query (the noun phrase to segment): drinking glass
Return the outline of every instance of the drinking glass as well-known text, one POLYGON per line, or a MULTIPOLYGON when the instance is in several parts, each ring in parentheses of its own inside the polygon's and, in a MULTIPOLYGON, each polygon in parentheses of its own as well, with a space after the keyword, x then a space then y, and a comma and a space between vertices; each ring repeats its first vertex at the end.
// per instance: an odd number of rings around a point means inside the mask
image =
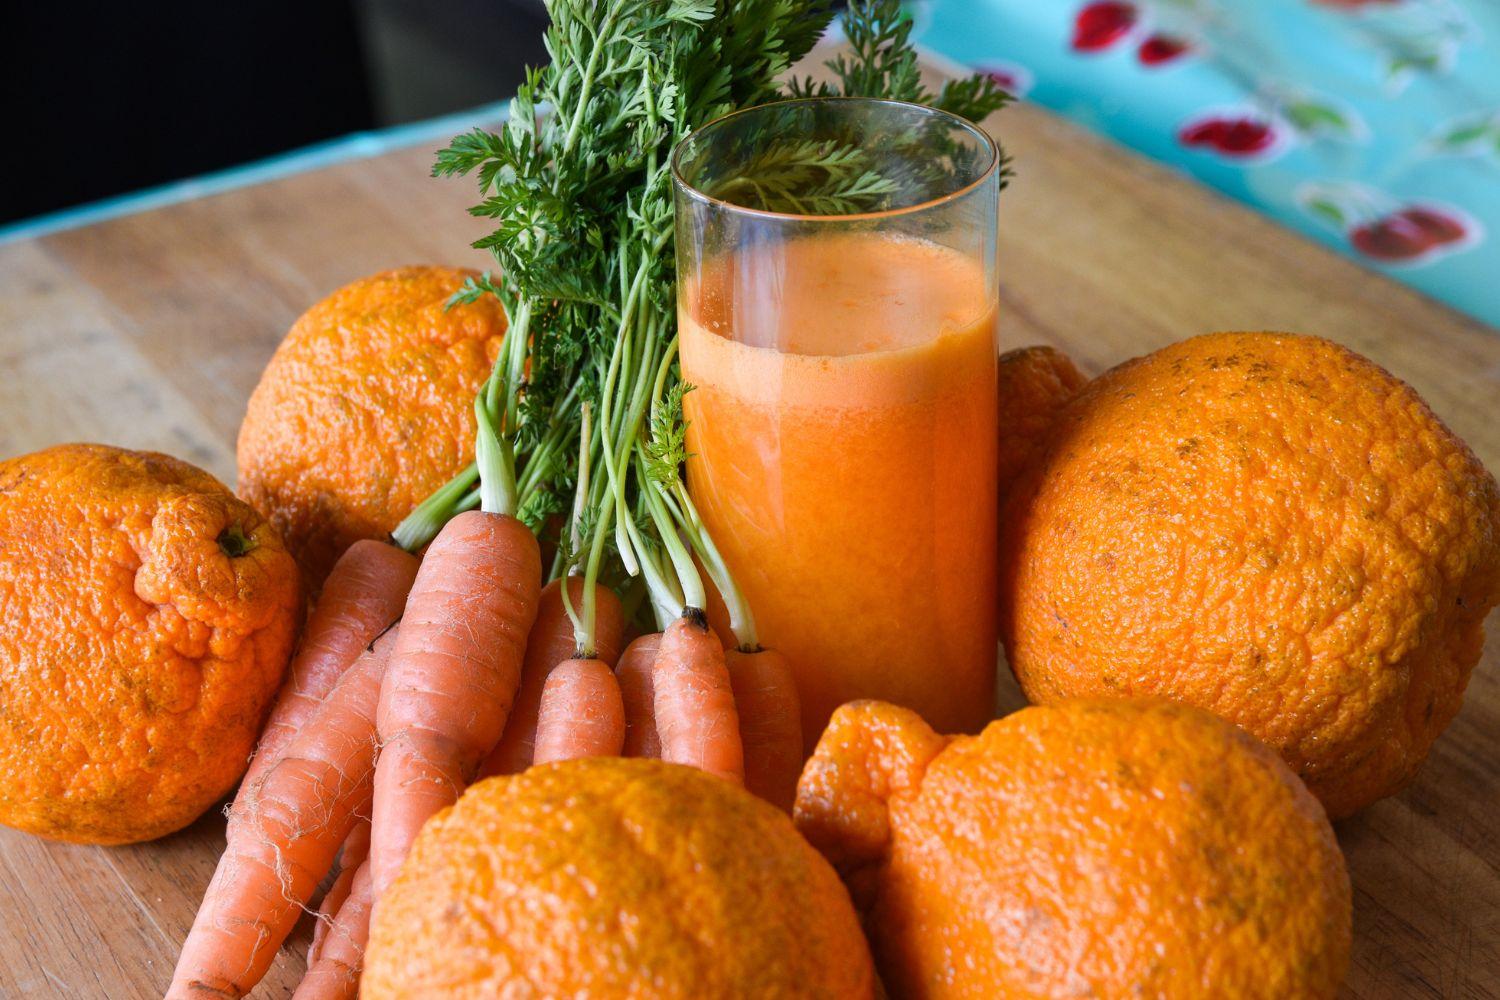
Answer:
POLYGON ((731 114, 691 134, 674 153, 680 357, 685 382, 690 493, 753 612, 762 644, 784 653, 796 671, 809 750, 837 705, 856 698, 879 698, 916 709, 940 732, 974 731, 993 715, 996 644, 996 212, 1001 162, 995 145, 981 127, 920 105, 874 99, 818 98, 775 103, 731 114))

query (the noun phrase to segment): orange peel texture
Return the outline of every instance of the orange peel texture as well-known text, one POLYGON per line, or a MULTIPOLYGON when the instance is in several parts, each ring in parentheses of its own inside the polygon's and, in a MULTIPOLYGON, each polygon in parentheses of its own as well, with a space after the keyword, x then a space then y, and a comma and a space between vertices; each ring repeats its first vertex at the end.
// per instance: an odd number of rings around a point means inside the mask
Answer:
POLYGON ((475 435, 474 396, 489 374, 507 328, 502 306, 492 295, 448 309, 448 300, 475 271, 416 265, 388 271, 348 284, 318 303, 299 318, 276 351, 252 395, 238 439, 239 493, 274 522, 316 589, 346 547, 363 538, 383 539, 426 497, 472 461, 475 435))
POLYGON ((1370 361, 1327 340, 1285 333, 1224 333, 1195 337, 1120 366, 1091 382, 1060 414, 1044 455, 1021 477, 1003 518, 1000 573, 1001 629, 1012 669, 1030 701, 1047 704, 1071 697, 1161 696, 1199 706, 1240 725, 1277 750, 1337 819, 1409 783, 1459 704, 1481 650, 1483 619, 1500 597, 1500 489, 1476 457, 1407 386, 1370 361))
POLYGON ((533 767, 521 775, 486 779, 425 825, 395 882, 376 908, 360 995, 367 1000, 413 997, 568 997, 714 1000, 718 998, 871 998, 874 990, 872 965, 857 918, 836 873, 795 831, 787 815, 728 782, 694 769, 646 759, 591 758, 533 767))
POLYGON ((862 912, 883 981, 892 995, 915 1000, 1004 1000, 1018 998, 1333 998, 1348 964, 1351 940, 1351 894, 1344 862, 1322 808, 1276 754, 1238 729, 1198 709, 1162 701, 1081 701, 1025 709, 992 724, 978 737, 937 735, 913 712, 880 702, 855 702, 838 709, 804 772, 796 806, 796 826, 839 868, 862 912))
POLYGON ((0 823, 49 838, 83 843, 114 844, 158 838, 189 823, 232 788, 242 774, 291 652, 302 608, 298 570, 271 525, 206 472, 168 456, 93 445, 64 445, 0 463, 0 814, 0 823))

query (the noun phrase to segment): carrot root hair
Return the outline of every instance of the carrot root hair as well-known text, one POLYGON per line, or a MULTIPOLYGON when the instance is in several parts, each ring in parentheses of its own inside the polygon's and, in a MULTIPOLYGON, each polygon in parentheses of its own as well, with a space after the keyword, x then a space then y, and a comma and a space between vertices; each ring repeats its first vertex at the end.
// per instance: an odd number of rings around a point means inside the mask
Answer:
POLYGON ((316 713, 243 794, 230 814, 226 846, 179 957, 168 993, 169 1000, 209 996, 243 996, 263 978, 280 946, 333 863, 334 858, 370 805, 375 749, 375 712, 386 664, 399 637, 399 631, 380 640, 342 675, 316 713))
POLYGON ((293 995, 293 1000, 356 1000, 373 905, 373 889, 370 866, 367 860, 354 871, 349 894, 337 911, 317 955, 309 955, 307 972, 293 995))

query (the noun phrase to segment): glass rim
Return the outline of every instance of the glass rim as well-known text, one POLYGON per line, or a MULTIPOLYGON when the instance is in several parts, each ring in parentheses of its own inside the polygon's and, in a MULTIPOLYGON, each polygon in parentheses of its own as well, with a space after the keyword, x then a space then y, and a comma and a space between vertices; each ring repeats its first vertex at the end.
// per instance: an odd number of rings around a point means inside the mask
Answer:
POLYGON ((961 199, 992 179, 998 171, 1000 160, 998 144, 982 126, 958 115, 917 103, 892 99, 836 95, 774 100, 730 112, 705 124, 683 138, 672 151, 670 167, 674 186, 699 203, 752 217, 785 221, 828 222, 881 220, 927 210, 961 199), (696 137, 739 117, 793 105, 811 106, 837 103, 879 105, 911 111, 934 118, 946 119, 977 138, 989 157, 988 162, 972 181, 938 196, 911 204, 876 211, 845 214, 802 214, 753 208, 711 195, 684 178, 682 163, 684 151, 696 137))

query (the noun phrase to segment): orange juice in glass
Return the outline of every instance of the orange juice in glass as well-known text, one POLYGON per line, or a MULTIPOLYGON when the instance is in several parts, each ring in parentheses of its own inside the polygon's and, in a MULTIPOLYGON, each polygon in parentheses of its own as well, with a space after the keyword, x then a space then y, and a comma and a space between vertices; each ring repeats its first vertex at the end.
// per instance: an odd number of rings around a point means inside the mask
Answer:
POLYGON ((860 98, 787 101, 734 114, 690 135, 676 152, 679 338, 688 430, 690 494, 755 617, 761 643, 785 653, 797 672, 807 746, 812 747, 835 706, 855 698, 879 698, 914 708, 942 732, 974 731, 992 716, 996 665, 996 284, 994 256, 999 155, 988 135, 967 121, 914 105, 860 98), (789 156, 839 157, 849 150, 875 179, 873 195, 836 200, 830 171, 785 169, 789 156))

